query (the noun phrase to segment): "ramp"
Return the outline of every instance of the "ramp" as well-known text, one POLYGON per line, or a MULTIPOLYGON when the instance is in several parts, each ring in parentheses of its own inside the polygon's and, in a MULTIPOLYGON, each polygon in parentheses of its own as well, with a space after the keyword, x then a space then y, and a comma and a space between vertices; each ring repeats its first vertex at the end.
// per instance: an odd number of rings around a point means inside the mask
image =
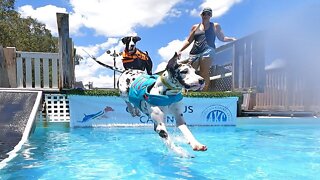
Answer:
POLYGON ((16 156, 16 153, 20 150, 22 146, 27 140, 31 132, 34 122, 36 118, 37 111, 41 101, 42 95, 42 91, 28 91, 18 90, 0 89, 0 169, 6 165, 6 163, 16 156))

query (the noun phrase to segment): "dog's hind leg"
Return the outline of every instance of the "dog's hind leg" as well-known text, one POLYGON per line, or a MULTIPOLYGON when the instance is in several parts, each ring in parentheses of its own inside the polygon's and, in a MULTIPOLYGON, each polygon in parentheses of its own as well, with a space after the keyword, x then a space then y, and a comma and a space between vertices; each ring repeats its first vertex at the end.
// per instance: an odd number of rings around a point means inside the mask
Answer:
POLYGON ((135 107, 134 106, 134 111, 136 116, 140 116, 141 115, 140 110, 139 108, 135 107))

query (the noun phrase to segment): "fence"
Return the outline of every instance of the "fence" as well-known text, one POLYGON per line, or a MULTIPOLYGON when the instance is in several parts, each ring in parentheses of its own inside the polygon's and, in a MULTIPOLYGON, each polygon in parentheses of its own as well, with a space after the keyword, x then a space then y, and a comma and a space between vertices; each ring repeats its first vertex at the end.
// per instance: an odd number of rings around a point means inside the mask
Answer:
POLYGON ((72 88, 74 85, 74 66, 73 55, 72 53, 70 64, 66 68, 61 60, 61 54, 57 53, 30 52, 16 51, 14 47, 4 48, 0 47, 0 87, 5 88, 15 88, 39 90, 52 91, 58 91, 64 88, 72 88), (64 71, 68 73, 64 73, 64 71))
MULTIPOLYGON (((267 54, 266 55, 268 45, 265 41, 266 34, 262 32, 259 32, 240 39, 234 42, 222 46, 216 49, 216 54, 211 71, 211 81, 210 90, 215 91, 239 91, 244 92, 243 104, 242 109, 246 110, 269 111, 305 111, 320 112, 320 95, 318 92, 320 89, 319 84, 312 80, 317 73, 311 70, 307 70, 310 75, 311 71, 314 75, 306 76, 306 71, 297 71, 306 64, 293 66, 291 62, 289 63, 290 67, 284 67, 265 70, 265 62, 267 54)), ((305 59, 297 62, 305 62, 305 59)))
POLYGON ((0 45, 0 87, 9 88, 22 88, 29 89, 52 90, 59 90, 63 88, 73 88, 75 82, 74 65, 75 67, 74 59, 75 51, 72 40, 69 36, 69 18, 68 14, 62 13, 56 13, 59 36, 59 53, 24 52, 20 51, 16 52, 15 48, 3 48, 0 45))
POLYGON ((253 102, 252 108, 256 110, 265 110, 288 111, 307 111, 320 112, 320 95, 317 89, 320 88, 310 86, 307 81, 303 75, 296 75, 292 78, 292 74, 288 72, 286 68, 277 68, 273 69, 266 70, 266 84, 264 88, 264 93, 259 93, 253 94, 252 98, 253 102))
POLYGON ((62 69, 61 62, 59 59, 59 53, 51 53, 29 52, 25 52, 17 51, 17 67, 16 65, 17 71, 17 88, 38 89, 60 89, 62 82, 61 73, 62 69))

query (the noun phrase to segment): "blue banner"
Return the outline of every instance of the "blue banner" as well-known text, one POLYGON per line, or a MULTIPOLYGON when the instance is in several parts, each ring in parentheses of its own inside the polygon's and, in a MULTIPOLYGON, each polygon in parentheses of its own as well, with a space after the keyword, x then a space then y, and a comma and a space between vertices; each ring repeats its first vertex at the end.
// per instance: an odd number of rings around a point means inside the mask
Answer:
MULTIPOLYGON (((127 110, 126 103, 120 97, 112 96, 91 96, 69 95, 69 106, 71 119, 70 124, 71 127, 91 127, 114 126, 138 126, 153 125, 153 121, 145 115, 143 114, 139 117, 132 117, 130 113, 127 110)), ((197 98, 183 97, 184 110, 183 112, 187 125, 236 125, 237 102, 238 98, 237 97, 215 98, 197 98)), ((175 118, 169 114, 166 119, 168 125, 175 124, 175 118)))

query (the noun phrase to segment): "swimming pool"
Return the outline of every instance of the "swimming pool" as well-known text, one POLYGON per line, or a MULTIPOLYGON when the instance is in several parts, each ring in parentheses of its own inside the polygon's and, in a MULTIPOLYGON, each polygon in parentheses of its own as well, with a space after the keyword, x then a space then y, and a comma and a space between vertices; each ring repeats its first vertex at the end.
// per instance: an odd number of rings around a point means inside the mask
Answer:
POLYGON ((189 127, 200 142, 204 143, 209 147, 207 152, 192 152, 189 146, 184 143, 178 130, 170 126, 169 131, 174 134, 176 142, 195 156, 195 158, 181 158, 169 151, 162 143, 159 137, 153 132, 152 127, 100 128, 78 128, 70 129, 66 124, 50 124, 47 128, 38 122, 35 132, 19 153, 7 166, 0 170, 0 179, 124 179, 318 179, 320 172, 320 125, 248 125, 216 127, 212 126, 189 127))

